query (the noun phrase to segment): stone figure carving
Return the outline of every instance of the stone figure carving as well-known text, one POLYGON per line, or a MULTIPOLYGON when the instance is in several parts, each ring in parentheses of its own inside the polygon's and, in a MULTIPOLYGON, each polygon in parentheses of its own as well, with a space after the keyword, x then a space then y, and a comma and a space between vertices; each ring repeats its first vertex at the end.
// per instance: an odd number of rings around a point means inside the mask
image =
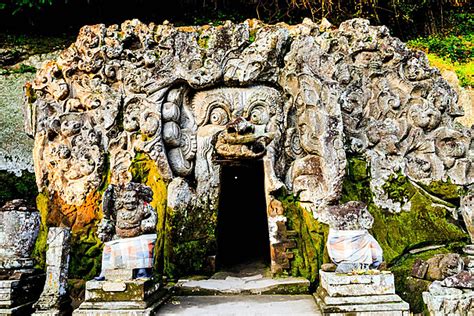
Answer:
POLYGON ((102 261, 102 274, 96 279, 101 280, 114 278, 113 270, 125 270, 124 273, 128 274, 129 278, 136 277, 140 278, 145 277, 150 277, 150 272, 153 262, 153 250, 156 239, 156 232, 157 216, 156 212, 149 204, 153 198, 153 193, 151 189, 145 185, 138 183, 131 182, 120 186, 110 185, 104 193, 102 203, 102 208, 104 216, 99 226, 98 234, 100 239, 105 242, 102 261), (135 275, 133 270, 137 270, 135 275))
MULTIPOLYGON (((454 119, 463 113, 457 105, 457 95, 422 53, 410 51, 399 39, 390 36, 386 27, 370 26, 367 20, 355 19, 344 22, 337 28, 323 27, 307 19, 299 25, 266 25, 254 19, 237 24, 226 22, 223 26, 175 27, 168 23, 147 25, 135 20, 112 26, 99 25, 83 27, 76 41, 55 60, 44 64, 28 91, 28 130, 35 138, 34 158, 38 186, 50 193, 57 193, 67 205, 82 205, 103 181, 105 172, 110 172, 111 185, 119 187, 130 182, 132 161, 139 154, 147 155, 155 164, 161 177, 168 184, 167 199, 177 207, 172 209, 180 215, 208 210, 209 226, 219 203, 221 160, 263 159, 267 207, 276 204, 276 192, 283 188, 299 197, 300 205, 320 219, 323 210, 339 204, 346 167, 346 155, 360 155, 369 163, 374 203, 388 212, 396 213, 409 207, 409 201, 395 201, 384 191, 383 186, 393 173, 402 173, 411 183, 425 185, 433 181, 448 181, 466 187, 474 182, 472 131, 455 123, 454 119)), ((286 258, 287 249, 283 240, 286 218, 283 213, 269 219, 273 271, 281 271, 283 264, 276 258, 286 258)), ((182 222, 178 232, 193 228, 182 222)))
POLYGON ((337 266, 336 273, 348 273, 357 270, 365 270, 377 268, 381 265, 383 258, 383 252, 379 244, 368 231, 373 225, 374 219, 367 209, 366 205, 361 202, 352 201, 339 206, 331 206, 324 210, 321 220, 330 226, 327 244, 328 254, 331 259, 337 266))

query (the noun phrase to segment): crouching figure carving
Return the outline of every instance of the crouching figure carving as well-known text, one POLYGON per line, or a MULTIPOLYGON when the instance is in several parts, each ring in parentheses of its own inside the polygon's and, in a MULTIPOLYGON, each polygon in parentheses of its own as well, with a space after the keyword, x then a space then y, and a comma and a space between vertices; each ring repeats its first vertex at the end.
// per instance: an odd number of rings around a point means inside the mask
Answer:
POLYGON ((337 265, 336 272, 341 273, 349 273, 358 270, 362 270, 375 269, 381 266, 383 258, 383 253, 382 249, 376 240, 368 231, 373 225, 374 219, 363 202, 352 201, 342 205, 326 207, 322 216, 321 220, 330 226, 327 244, 328 253, 332 261, 337 265))
POLYGON ((153 264, 153 251, 156 240, 156 233, 157 215, 155 209, 149 204, 152 200, 153 194, 152 189, 143 184, 130 182, 124 185, 110 185, 103 195, 102 206, 104 216, 98 228, 99 238, 105 243, 102 260, 102 272, 95 280, 114 279, 150 278, 153 264))

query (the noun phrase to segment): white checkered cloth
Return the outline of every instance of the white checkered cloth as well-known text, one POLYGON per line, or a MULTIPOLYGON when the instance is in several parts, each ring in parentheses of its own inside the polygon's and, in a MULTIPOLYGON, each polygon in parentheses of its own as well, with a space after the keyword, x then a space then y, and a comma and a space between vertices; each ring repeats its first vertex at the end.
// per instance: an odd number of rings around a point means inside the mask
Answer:
POLYGON ((344 263, 356 263, 379 266, 383 259, 383 250, 373 236, 366 230, 340 230, 330 229, 327 242, 328 253, 332 261, 337 265, 344 263))
POLYGON ((106 242, 103 250, 102 265, 102 271, 109 269, 129 269, 152 268, 153 264, 153 252, 157 237, 156 234, 146 234, 136 237, 119 239, 106 242))

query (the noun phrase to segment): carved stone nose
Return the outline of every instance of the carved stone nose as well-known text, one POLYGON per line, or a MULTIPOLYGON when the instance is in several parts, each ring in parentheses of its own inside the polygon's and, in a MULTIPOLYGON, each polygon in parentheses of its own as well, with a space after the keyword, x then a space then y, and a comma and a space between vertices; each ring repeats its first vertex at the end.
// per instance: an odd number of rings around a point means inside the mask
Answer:
POLYGON ((238 117, 233 121, 227 124, 226 127, 228 133, 236 133, 241 135, 246 134, 253 133, 255 128, 254 128, 253 124, 252 124, 243 118, 242 117, 238 117))

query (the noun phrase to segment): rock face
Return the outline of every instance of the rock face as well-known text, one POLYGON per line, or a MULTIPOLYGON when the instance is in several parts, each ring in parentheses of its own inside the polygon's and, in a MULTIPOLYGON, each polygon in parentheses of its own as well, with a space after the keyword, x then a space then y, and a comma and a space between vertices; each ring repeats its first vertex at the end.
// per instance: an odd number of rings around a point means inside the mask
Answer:
POLYGON ((467 186, 473 182, 471 130, 455 124, 454 118, 462 115, 455 92, 441 77, 438 70, 429 67, 426 57, 422 53, 409 51, 403 43, 389 35, 387 28, 370 26, 367 20, 355 19, 342 23, 338 29, 320 25, 307 20, 295 27, 284 24, 266 25, 253 19, 236 25, 228 22, 221 26, 175 27, 169 24, 147 25, 135 20, 112 26, 97 25, 83 27, 75 43, 61 53, 59 58, 44 65, 32 83, 27 85, 27 124, 29 132, 35 137, 34 160, 38 186, 51 196, 60 197, 62 214, 74 213, 72 227, 91 214, 81 213, 84 205, 95 204, 88 199, 110 184, 119 186, 141 177, 153 188, 154 202, 163 204, 162 211, 169 222, 158 221, 158 244, 167 267, 174 265, 171 252, 185 254, 190 244, 199 241, 201 257, 215 255, 214 233, 219 203, 222 163, 263 159, 266 200, 273 272, 280 272, 290 265, 289 243, 285 240, 287 216, 279 210, 277 198, 283 188, 299 196, 299 203, 317 218, 330 206, 339 204, 346 167, 346 155, 361 155, 369 162, 374 202, 391 214, 410 208, 406 201, 389 196, 382 187, 394 172, 403 174, 416 185, 428 185, 434 181, 451 181, 454 185, 467 186), (154 176, 136 169, 136 161, 150 161, 154 176), (171 244, 182 241, 183 248, 164 247, 166 237, 171 244))

